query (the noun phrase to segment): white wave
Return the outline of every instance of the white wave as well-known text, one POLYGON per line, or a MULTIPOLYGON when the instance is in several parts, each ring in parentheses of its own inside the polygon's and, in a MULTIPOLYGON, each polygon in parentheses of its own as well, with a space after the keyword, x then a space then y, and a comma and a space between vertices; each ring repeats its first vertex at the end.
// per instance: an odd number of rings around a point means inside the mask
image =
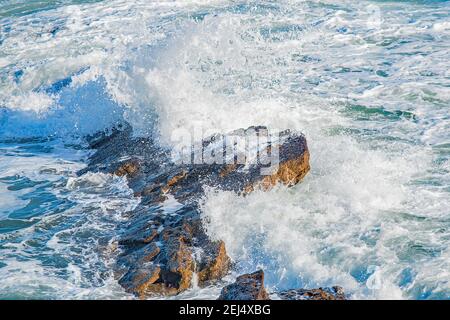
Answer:
MULTIPOLYGON (((403 249, 417 234, 411 230, 416 224, 415 220, 400 222, 402 213, 432 218, 433 214, 427 212, 430 203, 410 203, 421 197, 419 201, 433 201, 426 190, 420 190, 406 186, 431 161, 424 151, 412 157, 402 154, 389 157, 383 152, 364 149, 352 139, 338 137, 332 138, 313 136, 311 140, 312 171, 301 184, 292 189, 281 187, 269 193, 257 192, 244 198, 233 193, 210 191, 203 206, 204 216, 208 232, 214 238, 224 240, 231 256, 245 272, 261 267, 266 269, 268 285, 274 289, 343 285, 353 297, 390 298, 400 298, 409 296, 400 289, 400 274, 409 264, 398 257, 403 249), (371 266, 377 266, 378 277, 382 278, 380 286, 372 290, 368 286, 374 278, 369 278, 371 266)), ((418 273, 427 272, 428 264, 416 262, 412 267, 418 273)), ((427 232, 422 235, 427 243, 434 238, 433 232, 427 232)), ((449 205, 443 193, 439 198, 440 204, 449 205)), ((439 277, 446 277, 444 272, 439 277)))
MULTIPOLYGON (((161 142, 173 147, 171 136, 176 129, 223 132, 253 125, 267 125, 274 129, 292 128, 305 132, 311 148, 312 172, 303 183, 291 190, 281 188, 266 194, 255 193, 243 199, 226 192, 210 192, 203 208, 211 235, 225 240, 232 256, 242 268, 251 271, 260 264, 265 266, 270 287, 342 285, 356 297, 403 298, 448 297, 448 225, 449 159, 448 146, 449 64, 448 1, 435 3, 339 1, 282 1, 275 3, 240 3, 224 1, 192 1, 161 2, 116 0, 107 2, 64 7, 19 17, 1 19, 0 92, 0 133, 2 137, 87 135, 125 120, 131 123, 137 135, 160 134, 161 142)), ((11 161, 0 166, 5 174, 13 170, 11 161)), ((68 187, 73 187, 94 182, 70 181, 68 187)))

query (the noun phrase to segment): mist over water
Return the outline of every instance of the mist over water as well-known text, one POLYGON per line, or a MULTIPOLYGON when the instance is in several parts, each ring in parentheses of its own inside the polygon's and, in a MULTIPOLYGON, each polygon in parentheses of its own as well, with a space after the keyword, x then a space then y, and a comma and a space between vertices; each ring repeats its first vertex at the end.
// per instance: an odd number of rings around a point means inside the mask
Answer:
MULTIPOLYGON (((113 241, 123 214, 138 204, 123 179, 98 174, 76 177, 89 155, 83 137, 126 121, 131 124, 136 135, 154 135, 162 145, 172 147, 171 134, 177 129, 224 132, 253 125, 266 125, 273 129, 296 129, 306 134, 311 154, 311 171, 302 183, 290 189, 281 187, 267 193, 254 193, 246 197, 210 189, 202 203, 202 214, 210 237, 224 240, 239 273, 264 268, 269 290, 340 285, 354 298, 448 299, 450 295, 450 64, 450 3, 446 1, 279 1, 275 2, 205 1, 153 2, 139 1, 48 1, 30 2, 10 1, 0 4, 0 249, 4 258, 0 262, 0 298, 72 298, 128 298, 114 279, 109 267, 114 258, 113 241)), ((190 291, 185 296, 217 298, 217 289, 190 291)))

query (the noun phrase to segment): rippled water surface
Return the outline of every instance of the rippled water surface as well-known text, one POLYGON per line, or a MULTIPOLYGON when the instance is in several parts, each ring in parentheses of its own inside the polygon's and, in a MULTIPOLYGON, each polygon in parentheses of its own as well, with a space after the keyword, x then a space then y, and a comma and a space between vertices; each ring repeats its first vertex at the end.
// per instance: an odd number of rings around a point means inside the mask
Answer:
MULTIPOLYGON (((137 135, 155 135, 162 145, 172 146, 171 133, 177 128, 226 132, 241 127, 265 125, 278 129, 290 128, 304 131, 312 154, 310 175, 299 185, 290 189, 280 187, 268 193, 256 192, 245 198, 211 189, 201 204, 209 235, 224 240, 239 273, 264 268, 269 290, 340 285, 354 298, 450 299, 450 1, 195 1, 0 1, 0 298, 130 298, 118 285, 110 268, 117 253, 113 243, 124 214, 138 203, 122 178, 98 174, 76 175, 91 154, 82 138, 127 120, 137 135)), ((183 297, 216 299, 217 289, 203 291, 194 289, 183 297)))

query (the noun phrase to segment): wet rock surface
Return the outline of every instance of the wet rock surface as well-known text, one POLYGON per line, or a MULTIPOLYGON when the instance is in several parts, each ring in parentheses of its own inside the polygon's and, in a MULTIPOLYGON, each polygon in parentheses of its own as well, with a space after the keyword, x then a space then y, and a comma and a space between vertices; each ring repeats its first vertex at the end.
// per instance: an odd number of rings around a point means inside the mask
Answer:
MULTIPOLYGON (((218 300, 270 300, 269 295, 264 286, 264 273, 261 269, 251 274, 245 274, 238 277, 235 282, 223 288, 218 300)), ((343 288, 336 286, 330 288, 308 289, 293 289, 274 293, 280 300, 346 300, 343 288)))
POLYGON ((242 275, 237 278, 235 283, 229 285, 223 288, 218 300, 269 300, 269 295, 266 290, 264 286, 264 272, 260 270, 250 274, 246 274, 242 275))
MULTIPOLYGON (((230 260, 226 252, 226 245, 221 241, 212 241, 206 234, 202 226, 198 201, 204 194, 204 187, 209 186, 245 194, 259 188, 266 191, 279 182, 289 186, 299 182, 309 172, 309 154, 306 141, 303 135, 288 131, 282 132, 279 136, 279 140, 267 143, 258 161, 252 162, 246 158, 244 163, 226 161, 215 163, 204 161, 192 163, 174 163, 169 150, 160 147, 150 138, 134 138, 130 127, 126 126, 120 130, 114 130, 110 136, 99 135, 91 138, 91 146, 97 150, 91 157, 88 167, 79 173, 82 174, 89 171, 109 173, 127 177, 129 185, 142 200, 137 208, 127 214, 126 221, 120 228, 123 232, 117 241, 122 252, 117 261, 116 272, 119 278, 119 283, 128 291, 140 297, 157 294, 168 295, 177 294, 191 287, 193 279, 198 279, 198 286, 206 286, 211 282, 219 280, 229 272, 230 260)), ((215 135, 197 146, 202 152, 226 157, 225 136, 215 135)), ((245 130, 241 129, 232 133, 233 136, 245 137, 251 134, 258 137, 267 134, 265 127, 252 127, 245 130)), ((267 298, 263 287, 255 296, 259 298, 267 298)), ((195 147, 188 156, 195 160, 197 155, 195 147)), ((243 280, 258 280, 257 274, 243 280)), ((237 154, 234 160, 242 156, 237 154)))

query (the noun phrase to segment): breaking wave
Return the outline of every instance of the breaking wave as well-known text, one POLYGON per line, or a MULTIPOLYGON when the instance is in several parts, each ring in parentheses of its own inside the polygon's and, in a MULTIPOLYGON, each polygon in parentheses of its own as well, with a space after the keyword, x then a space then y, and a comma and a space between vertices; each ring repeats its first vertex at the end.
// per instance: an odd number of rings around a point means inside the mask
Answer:
POLYGON ((6 258, 0 262, 1 297, 127 297, 108 272, 108 256, 97 253, 109 250, 120 215, 136 205, 123 181, 117 177, 98 175, 75 177, 89 153, 83 138, 126 122, 132 125, 135 135, 154 135, 161 144, 171 147, 171 134, 177 129, 223 132, 253 125, 266 125, 274 129, 296 129, 305 133, 311 150, 311 171, 303 183, 291 189, 280 187, 266 194, 256 192, 243 198, 229 192, 210 190, 203 202, 203 216, 210 236, 224 240, 240 272, 264 268, 269 289, 341 285, 356 298, 450 298, 449 256, 450 238, 450 174, 449 57, 450 47, 449 3, 445 1, 388 2, 372 1, 287 1, 274 2, 198 1, 71 1, 63 5, 46 4, 41 6, 2 4, 0 11, 0 130, 0 247, 6 258))

